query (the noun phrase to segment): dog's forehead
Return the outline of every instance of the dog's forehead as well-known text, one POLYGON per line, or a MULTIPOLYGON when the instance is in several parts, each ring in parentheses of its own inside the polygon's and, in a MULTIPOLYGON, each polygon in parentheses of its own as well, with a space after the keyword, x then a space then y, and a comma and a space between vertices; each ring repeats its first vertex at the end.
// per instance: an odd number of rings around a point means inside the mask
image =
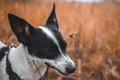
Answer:
POLYGON ((43 33, 45 33, 47 37, 51 39, 56 43, 58 42, 52 31, 48 28, 41 26, 37 27, 43 31, 43 33))
POLYGON ((57 46, 59 51, 61 52, 59 53, 63 53, 60 46, 60 41, 58 41, 57 37, 59 36, 59 38, 61 38, 62 40, 62 38, 61 34, 56 33, 59 34, 56 36, 55 37, 55 33, 51 30, 49 28, 42 26, 37 27, 43 31, 43 33, 45 33, 47 37, 51 39, 57 46))

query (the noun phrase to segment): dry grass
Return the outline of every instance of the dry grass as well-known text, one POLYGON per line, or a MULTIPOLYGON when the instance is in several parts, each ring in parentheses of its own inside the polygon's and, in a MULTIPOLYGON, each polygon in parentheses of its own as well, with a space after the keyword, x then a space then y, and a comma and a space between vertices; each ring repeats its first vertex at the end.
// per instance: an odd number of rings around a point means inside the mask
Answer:
MULTIPOLYGON (((50 80, 120 80, 120 29, 120 3, 111 2, 99 3, 86 4, 73 2, 73 3, 60 2, 56 2, 56 10, 59 23, 60 29, 65 39, 68 43, 68 48, 67 50, 70 56, 75 60, 77 67, 77 69, 75 73, 68 77, 62 77, 52 70, 50 70, 49 79, 50 80)), ((40 25, 44 25, 47 18, 48 17, 52 7, 53 2, 49 1, 44 1, 34 0, 34 2, 31 0, 10 0, 12 1, 6 0, 1 0, 0 3, 0 8, 1 6, 0 13, 0 40, 4 41, 5 43, 9 44, 12 42, 17 42, 17 41, 10 29, 8 21, 7 16, 8 13, 12 13, 24 18, 33 25, 35 26, 40 25)))

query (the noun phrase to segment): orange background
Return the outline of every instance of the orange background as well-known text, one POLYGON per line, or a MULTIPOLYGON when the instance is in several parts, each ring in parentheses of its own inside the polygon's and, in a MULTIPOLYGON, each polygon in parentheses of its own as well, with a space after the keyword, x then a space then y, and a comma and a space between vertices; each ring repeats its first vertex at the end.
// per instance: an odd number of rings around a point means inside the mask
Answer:
MULTIPOLYGON (((62 1, 55 1, 56 7, 56 13, 58 20, 60 30, 68 44, 68 48, 67 49, 68 53, 72 58, 75 61, 77 68, 76 72, 70 76, 66 77, 63 77, 58 74, 54 71, 50 69, 49 72, 49 80, 115 80, 120 80, 120 28, 120 3, 111 1, 99 3, 82 3, 72 2, 70 3, 62 1)), ((8 21, 7 15, 8 13, 12 13, 18 16, 23 18, 33 25, 33 26, 44 25, 50 13, 54 2, 49 0, 50 1, 38 0, 0 0, 0 38, 4 43, 9 44, 13 42, 18 43, 15 37, 10 28, 8 21)))

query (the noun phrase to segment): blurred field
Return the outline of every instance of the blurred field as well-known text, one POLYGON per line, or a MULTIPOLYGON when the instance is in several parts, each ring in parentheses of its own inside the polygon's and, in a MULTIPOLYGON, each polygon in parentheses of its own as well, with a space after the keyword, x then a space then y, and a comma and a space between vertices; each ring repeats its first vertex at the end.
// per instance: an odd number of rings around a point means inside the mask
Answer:
MULTIPOLYGON (((93 3, 89 4, 90 3, 78 3, 74 2, 70 3, 64 2, 60 1, 62 2, 55 2, 56 4, 56 11, 60 29, 65 39, 68 43, 68 47, 67 49, 68 53, 72 58, 75 61, 77 68, 76 72, 70 76, 66 77, 63 77, 58 74, 54 71, 50 69, 49 72, 48 76, 49 76, 48 80, 120 80, 120 3, 114 2, 93 3)), ((7 15, 8 13, 12 13, 27 20, 30 23, 35 26, 42 25, 44 25, 46 20, 49 15, 52 8, 53 2, 49 0, 50 1, 32 0, 0 0, 0 8, 1 6, 0 13, 0 40, 1 40, 7 44, 9 44, 13 42, 18 43, 9 26, 7 15)))

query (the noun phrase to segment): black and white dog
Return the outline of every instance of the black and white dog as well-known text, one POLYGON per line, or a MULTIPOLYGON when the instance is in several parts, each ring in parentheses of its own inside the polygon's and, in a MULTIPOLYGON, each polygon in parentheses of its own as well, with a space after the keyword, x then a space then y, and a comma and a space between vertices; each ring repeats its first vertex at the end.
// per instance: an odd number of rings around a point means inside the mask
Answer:
MULTIPOLYGON (((68 75, 74 72, 76 68, 74 63, 67 54, 66 51, 67 44, 65 40, 63 38, 60 32, 59 33, 59 28, 56 16, 55 9, 55 5, 54 5, 51 13, 45 25, 43 26, 39 26, 36 28, 35 28, 23 19, 11 14, 8 14, 10 25, 20 44, 17 48, 13 47, 9 49, 8 56, 5 55, 1 60, 0 65, 0 74, 1 78, 0 80, 9 80, 9 76, 6 70, 7 64, 6 66, 6 61, 9 61, 11 65, 12 71, 17 74, 20 78, 22 80, 39 80, 45 73, 47 69, 47 66, 49 66, 56 70, 60 73, 64 75, 68 75), (33 59, 37 65, 38 66, 39 64, 40 71, 41 77, 36 70, 35 66, 29 64, 29 60, 31 63, 33 59), (8 57, 8 60, 7 59, 8 57)), ((4 50, 2 52, 6 53, 4 50)), ((4 53, 2 53, 0 52, 0 55, 4 53)), ((3 46, 5 46, 4 44, 3 46)))

